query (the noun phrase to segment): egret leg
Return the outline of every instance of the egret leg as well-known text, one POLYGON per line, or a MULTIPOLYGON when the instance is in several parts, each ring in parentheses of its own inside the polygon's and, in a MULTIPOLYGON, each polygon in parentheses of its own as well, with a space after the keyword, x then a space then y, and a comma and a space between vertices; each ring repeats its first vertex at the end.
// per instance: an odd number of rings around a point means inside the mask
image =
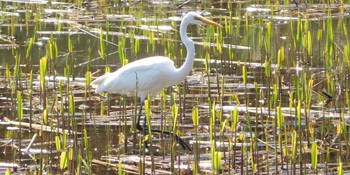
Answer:
POLYGON ((143 100, 140 104, 140 108, 137 121, 136 126, 136 127, 139 131, 143 130, 142 131, 144 130, 142 126, 141 128, 140 121, 140 120, 142 113, 142 108, 144 104, 144 102, 143 100))
MULTIPOLYGON (((190 147, 178 136, 172 132, 168 131, 164 131, 155 129, 151 129, 152 132, 164 134, 169 135, 175 136, 176 141, 181 145, 184 150, 188 150, 191 151, 190 147)), ((144 102, 143 100, 140 104, 140 108, 138 117, 136 125, 136 128, 140 131, 142 131, 145 136, 146 132, 147 130, 148 132, 148 128, 146 124, 146 118, 144 118, 144 122, 142 127, 140 124, 140 120, 142 111, 143 104, 144 106, 144 102)))
MULTIPOLYGON (((297 0, 294 0, 295 5, 298 7, 299 1, 297 3, 297 0)), ((307 8, 307 5, 306 0, 303 0, 304 3, 307 8)))

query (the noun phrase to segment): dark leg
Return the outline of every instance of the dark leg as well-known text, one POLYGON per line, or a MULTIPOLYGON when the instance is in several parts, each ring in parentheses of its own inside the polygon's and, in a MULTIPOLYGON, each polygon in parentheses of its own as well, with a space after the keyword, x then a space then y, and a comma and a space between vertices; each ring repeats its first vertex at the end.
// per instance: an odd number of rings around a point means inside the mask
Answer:
MULTIPOLYGON (((295 3, 298 8, 299 0, 297 3, 297 0, 292 1, 295 3)), ((306 0, 303 0, 304 3, 307 8, 307 5, 306 0)))
MULTIPOLYGON (((164 134, 175 136, 176 141, 178 141, 180 145, 181 145, 184 150, 188 150, 191 151, 190 147, 185 143, 182 139, 172 132, 167 131, 163 131, 155 129, 151 129, 152 132, 164 134)), ((148 128, 146 124, 146 118, 144 118, 143 128, 140 124, 140 120, 142 113, 142 108, 144 104, 143 100, 140 104, 140 108, 138 117, 136 125, 136 128, 140 131, 142 131, 144 135, 145 135, 148 128)))
POLYGON ((294 2, 297 7, 298 7, 298 2, 296 0, 292 1, 294 2))
POLYGON ((140 108, 137 121, 136 126, 136 127, 139 131, 143 130, 143 129, 140 124, 140 120, 142 113, 142 108, 144 104, 144 101, 141 101, 140 104, 140 108))
POLYGON ((304 3, 307 8, 307 5, 306 0, 303 0, 304 3))
POLYGON ((191 151, 191 149, 182 139, 172 132, 166 131, 164 131, 153 129, 150 131, 163 134, 172 135, 170 136, 175 136, 176 141, 178 141, 180 145, 181 145, 184 150, 188 150, 191 151))

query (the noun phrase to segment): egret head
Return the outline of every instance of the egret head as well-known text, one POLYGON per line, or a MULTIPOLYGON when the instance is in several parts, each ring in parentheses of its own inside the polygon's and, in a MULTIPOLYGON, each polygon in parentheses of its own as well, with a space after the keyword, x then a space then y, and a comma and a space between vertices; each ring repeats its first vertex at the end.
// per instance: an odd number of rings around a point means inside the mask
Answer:
POLYGON ((201 15, 199 13, 193 12, 189 12, 185 15, 184 19, 185 18, 184 20, 188 19, 191 22, 189 23, 198 24, 204 24, 211 25, 222 28, 223 26, 211 20, 205 18, 201 15))

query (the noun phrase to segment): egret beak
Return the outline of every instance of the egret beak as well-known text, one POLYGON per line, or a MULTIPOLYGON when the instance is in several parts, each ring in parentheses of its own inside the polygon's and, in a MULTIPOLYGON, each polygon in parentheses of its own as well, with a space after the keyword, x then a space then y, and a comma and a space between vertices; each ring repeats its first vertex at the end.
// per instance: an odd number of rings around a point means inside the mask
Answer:
POLYGON ((205 24, 212 25, 218 27, 223 28, 223 26, 211 20, 207 19, 203 17, 197 17, 199 16, 195 17, 196 19, 204 23, 205 24))

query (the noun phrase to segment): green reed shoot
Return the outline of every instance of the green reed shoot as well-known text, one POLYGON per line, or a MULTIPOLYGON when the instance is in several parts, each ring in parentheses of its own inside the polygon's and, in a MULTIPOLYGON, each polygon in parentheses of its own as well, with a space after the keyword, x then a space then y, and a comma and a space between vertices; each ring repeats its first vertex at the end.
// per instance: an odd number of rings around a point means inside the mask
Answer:
POLYGON ((149 134, 151 137, 152 132, 151 134, 151 124, 150 120, 151 112, 151 107, 150 100, 145 100, 144 104, 145 108, 145 112, 146 120, 148 127, 149 134))
POLYGON ((349 114, 350 112, 350 100, 349 89, 347 89, 345 93, 347 94, 345 94, 346 96, 346 101, 348 112, 349 114))
POLYGON ((340 175, 344 175, 343 163, 342 162, 341 157, 338 157, 338 161, 337 174, 340 175))
POLYGON ((223 51, 223 49, 221 43, 223 43, 223 32, 219 29, 218 28, 219 35, 220 36, 215 38, 217 38, 216 41, 216 48, 215 46, 216 50, 215 52, 220 55, 222 55, 223 51))
MULTIPOLYGON (((342 130, 343 135, 346 141, 347 139, 348 141, 348 133, 347 129, 348 131, 347 126, 347 124, 344 114, 343 110, 341 113, 341 121, 340 125, 342 130)), ((345 143, 349 144, 348 142, 345 143)))
POLYGON ((295 47, 299 46, 297 45, 302 45, 302 43, 303 39, 302 41, 303 26, 301 19, 300 14, 298 14, 297 27, 297 29, 295 39, 295 43, 296 43, 295 47))
POLYGON ((69 111, 70 113, 74 118, 75 114, 75 108, 76 110, 75 106, 74 97, 73 95, 69 95, 69 111))
POLYGON ((104 101, 101 102, 100 111, 100 115, 103 116, 105 115, 105 112, 106 102, 104 101))
POLYGON ((293 21, 289 21, 290 26, 289 27, 290 34, 291 36, 293 49, 294 48, 298 47, 297 46, 297 41, 296 37, 295 30, 294 22, 293 21))
POLYGON ((68 144, 68 136, 65 131, 62 135, 62 141, 63 143, 62 150, 65 150, 67 148, 68 144))
POLYGON ((278 50, 277 65, 278 69, 282 66, 282 62, 284 59, 284 47, 283 46, 278 50))
POLYGON ((277 108, 277 127, 280 129, 282 129, 283 124, 284 120, 284 114, 283 116, 281 108, 279 105, 277 108))
MULTIPOLYGON (((32 119, 33 113, 32 108, 33 110, 33 96, 32 98, 33 90, 33 72, 34 71, 30 70, 29 79, 29 107, 31 112, 30 113, 29 117, 30 123, 32 123, 32 119)), ((30 131, 31 129, 31 124, 30 126, 30 131)))
POLYGON ((265 68, 264 66, 265 70, 265 75, 266 77, 270 77, 271 75, 271 60, 266 58, 265 61, 264 65, 265 63, 265 68))
POLYGON ((245 63, 244 66, 242 68, 242 75, 243 83, 246 87, 248 81, 247 78, 248 80, 247 73, 247 69, 245 63))
POLYGON ((22 93, 19 91, 17 91, 17 113, 19 121, 22 121, 23 117, 23 108, 22 97, 22 93))
POLYGON ((140 50, 140 40, 137 38, 135 38, 134 41, 134 50, 135 54, 138 54, 140 50))
POLYGON ((124 171, 121 169, 123 169, 122 164, 121 162, 123 161, 119 161, 118 166, 118 175, 122 175, 126 174, 122 172, 124 171))
POLYGON ((315 141, 312 145, 311 152, 311 164, 313 169, 317 169, 318 159, 318 151, 317 144, 315 141))
POLYGON ((11 175, 11 169, 6 169, 5 174, 6 175, 11 175))
POLYGON ((157 43, 155 39, 154 40, 155 36, 155 32, 150 32, 150 41, 153 41, 151 42, 150 43, 152 47, 152 53, 156 51, 156 43, 157 43))
POLYGON ((90 148, 89 143, 87 130, 84 127, 83 131, 84 137, 85 158, 86 160, 87 161, 83 160, 84 165, 87 170, 86 174, 87 173, 88 174, 92 174, 91 169, 90 156, 89 152, 90 148))
POLYGON ((313 47, 312 42, 312 38, 311 33, 309 30, 307 33, 307 49, 308 55, 311 55, 312 53, 312 49, 313 47))
POLYGON ((278 85, 277 84, 273 84, 273 85, 272 89, 273 87, 272 98, 269 100, 271 100, 270 105, 270 107, 274 107, 276 104, 278 100, 278 94, 279 96, 278 89, 278 85))
POLYGON ((34 43, 34 38, 30 38, 28 42, 28 44, 26 52, 26 58, 28 59, 30 55, 32 48, 32 47, 34 43))
MULTIPOLYGON (((215 123, 215 102, 212 102, 211 99, 208 98, 209 112, 210 116, 208 117, 210 117, 209 122, 209 127, 210 143, 212 144, 214 143, 214 139, 215 133, 214 129, 215 123)), ((215 144, 214 145, 215 147, 215 144)))
POLYGON ((57 44, 53 38, 53 35, 51 35, 51 37, 49 41, 48 41, 46 53, 46 57, 50 58, 51 60, 55 60, 58 56, 58 49, 57 44))
MULTIPOLYGON (((59 80, 59 91, 60 97, 64 97, 63 94, 64 92, 62 80, 59 80)), ((61 103, 60 109, 57 111, 60 111, 63 116, 64 114, 65 103, 61 103)))
POLYGON ((333 75, 328 73, 327 75, 326 73, 327 87, 327 91, 330 92, 334 92, 335 85, 333 79, 333 75))
POLYGON ((68 156, 66 151, 62 151, 64 152, 61 152, 60 159, 60 168, 63 169, 67 168, 68 164, 68 156))
POLYGON ((44 91, 45 91, 45 78, 47 70, 47 57, 44 57, 40 59, 40 78, 41 90, 44 91))
POLYGON ((309 41, 309 37, 310 37, 310 40, 311 38, 311 34, 310 36, 308 34, 309 34, 310 34, 310 31, 308 31, 308 33, 303 35, 302 44, 303 47, 306 52, 305 56, 306 55, 309 55, 311 52, 311 45, 308 44, 311 44, 312 41, 309 41))
MULTIPOLYGON (((167 99, 166 90, 163 88, 160 95, 161 99, 160 104, 161 115, 164 116, 166 112, 167 104, 167 99)), ((167 125, 165 124, 164 126, 163 116, 161 119, 161 129, 165 129, 163 128, 167 125)), ((166 123, 166 120, 165 121, 166 123)))
POLYGON ((104 35, 103 32, 102 28, 100 26, 99 44, 99 48, 98 52, 100 57, 103 59, 104 59, 106 55, 105 50, 106 49, 103 35, 104 35))
POLYGON ((16 35, 15 31, 16 33, 15 23, 16 25, 15 17, 11 16, 11 26, 9 27, 11 27, 10 31, 12 31, 8 33, 11 33, 11 36, 15 36, 16 35))
POLYGON ((82 169, 82 164, 83 160, 82 159, 81 153, 79 150, 77 153, 77 157, 75 159, 76 167, 75 165, 76 169, 75 168, 76 175, 80 175, 82 174, 81 170, 82 172, 81 167, 82 169))
POLYGON ((273 50, 270 50, 273 48, 271 48, 272 32, 272 23, 271 21, 267 23, 266 26, 267 30, 264 42, 265 46, 265 50, 269 53, 273 50))
POLYGON ((43 112, 43 122, 46 126, 48 123, 48 113, 46 107, 45 108, 43 112))
POLYGON ((100 6, 105 6, 106 4, 106 0, 100 0, 98 1, 100 6))
POLYGON ((327 27, 326 30, 326 68, 333 68, 333 61, 332 54, 333 56, 334 39, 333 25, 331 12, 329 12, 327 21, 326 26, 327 27))
POLYGON ((216 149, 215 145, 214 147, 211 147, 211 155, 212 167, 214 171, 214 173, 215 175, 217 171, 218 173, 221 168, 222 153, 221 152, 217 152, 216 149))
POLYGON ((229 14, 229 18, 226 18, 225 19, 225 31, 227 35, 231 36, 233 31, 232 32, 233 26, 232 13, 230 10, 229 14), (228 19, 228 21, 226 20, 228 19))
MULTIPOLYGON (((171 95, 171 104, 172 108, 170 109, 172 109, 171 113, 172 111, 173 123, 173 133, 177 134, 176 133, 176 123, 178 115, 178 107, 176 105, 176 95, 177 94, 173 93, 171 95)), ((173 173, 174 169, 175 161, 176 148, 174 148, 174 137, 172 138, 171 155, 170 169, 173 173)))
MULTIPOLYGON (((15 57, 14 55, 15 60, 15 64, 14 68, 13 79, 18 80, 20 77, 20 65, 21 59, 20 61, 20 56, 16 53, 15 57)), ((13 90, 17 89, 18 82, 17 80, 15 84, 14 84, 15 86, 13 90)))
POLYGON ((239 120, 237 119, 239 119, 238 116, 239 116, 238 113, 238 109, 236 105, 233 111, 232 110, 230 114, 231 122, 231 127, 232 131, 236 131, 237 127, 236 129, 239 120))
POLYGON ((254 158, 254 154, 256 147, 256 143, 255 145, 253 140, 251 140, 250 143, 252 146, 250 146, 249 156, 250 158, 250 162, 252 169, 255 175, 256 172, 257 174, 257 164, 255 159, 254 158))
POLYGON ((348 41, 347 43, 344 47, 343 50, 344 54, 343 55, 344 61, 349 67, 350 65, 350 44, 348 41))
POLYGON ((177 129, 178 114, 179 110, 178 106, 175 104, 173 106, 172 104, 172 109, 173 123, 173 132, 176 133, 177 129))
POLYGON ((294 95, 293 94, 295 93, 291 92, 289 94, 289 108, 292 108, 294 105, 294 95))
POLYGON ((128 62, 127 58, 126 60, 125 52, 125 48, 126 38, 124 37, 120 37, 122 38, 118 39, 118 46, 119 60, 121 65, 123 66, 127 64, 128 62))
POLYGON ((310 110, 312 97, 314 81, 313 79, 314 75, 313 74, 310 78, 310 81, 309 79, 306 89, 305 98, 305 102, 306 104, 305 103, 307 110, 311 111, 310 110))
POLYGON ((6 78, 11 79, 12 75, 11 71, 8 64, 6 62, 5 68, 6 66, 5 73, 4 74, 6 78))
POLYGON ((193 125, 197 126, 199 122, 198 112, 198 108, 196 107, 195 106, 192 110, 192 117, 193 125))
POLYGON ((90 71, 87 71, 85 74, 85 79, 86 77, 85 84, 85 98, 86 100, 88 93, 89 88, 90 90, 90 85, 91 81, 92 77, 91 79, 92 76, 90 71))
POLYGON ((56 151, 61 151, 62 150, 61 145, 61 141, 60 136, 56 135, 58 136, 55 136, 55 141, 56 151))
POLYGON ((74 97, 73 95, 69 95, 68 98, 69 102, 68 100, 69 106, 70 126, 71 126, 73 131, 77 131, 77 127, 75 117, 75 108, 76 110, 75 106, 74 97))
POLYGON ((296 161, 297 151, 297 133, 294 129, 293 131, 291 144, 292 146, 291 145, 292 151, 291 158, 292 164, 296 161))
POLYGON ((248 34, 249 32, 249 16, 250 16, 248 12, 246 12, 245 15, 244 19, 245 17, 245 29, 248 34))
POLYGON ((196 148, 194 150, 194 165, 193 172, 194 174, 198 174, 199 170, 199 156, 197 148, 198 149, 197 145, 198 147, 198 126, 199 122, 198 109, 199 108, 195 107, 192 110, 192 120, 196 130, 195 131, 196 133, 195 134, 196 140, 195 138, 196 144, 196 148))
POLYGON ((73 52, 73 45, 70 35, 66 36, 68 37, 67 44, 68 52, 71 53, 73 52))
POLYGON ((108 35, 109 37, 110 26, 110 22, 107 18, 105 26, 106 27, 106 31, 105 40, 108 47, 109 40, 108 35))
POLYGON ((301 126, 301 104, 300 99, 297 103, 296 113, 297 119, 297 125, 300 130, 301 126))
MULTIPOLYGON (((149 133, 148 137, 145 137, 144 140, 144 144, 146 140, 149 140, 149 143, 153 144, 152 143, 152 133, 151 118, 150 120, 151 116, 151 101, 149 96, 148 95, 148 99, 144 101, 145 110, 146 124, 147 122, 148 131, 148 135, 149 133)), ((153 149, 150 149, 151 160, 152 164, 151 167, 152 165, 152 172, 154 172, 154 156, 153 149)))

